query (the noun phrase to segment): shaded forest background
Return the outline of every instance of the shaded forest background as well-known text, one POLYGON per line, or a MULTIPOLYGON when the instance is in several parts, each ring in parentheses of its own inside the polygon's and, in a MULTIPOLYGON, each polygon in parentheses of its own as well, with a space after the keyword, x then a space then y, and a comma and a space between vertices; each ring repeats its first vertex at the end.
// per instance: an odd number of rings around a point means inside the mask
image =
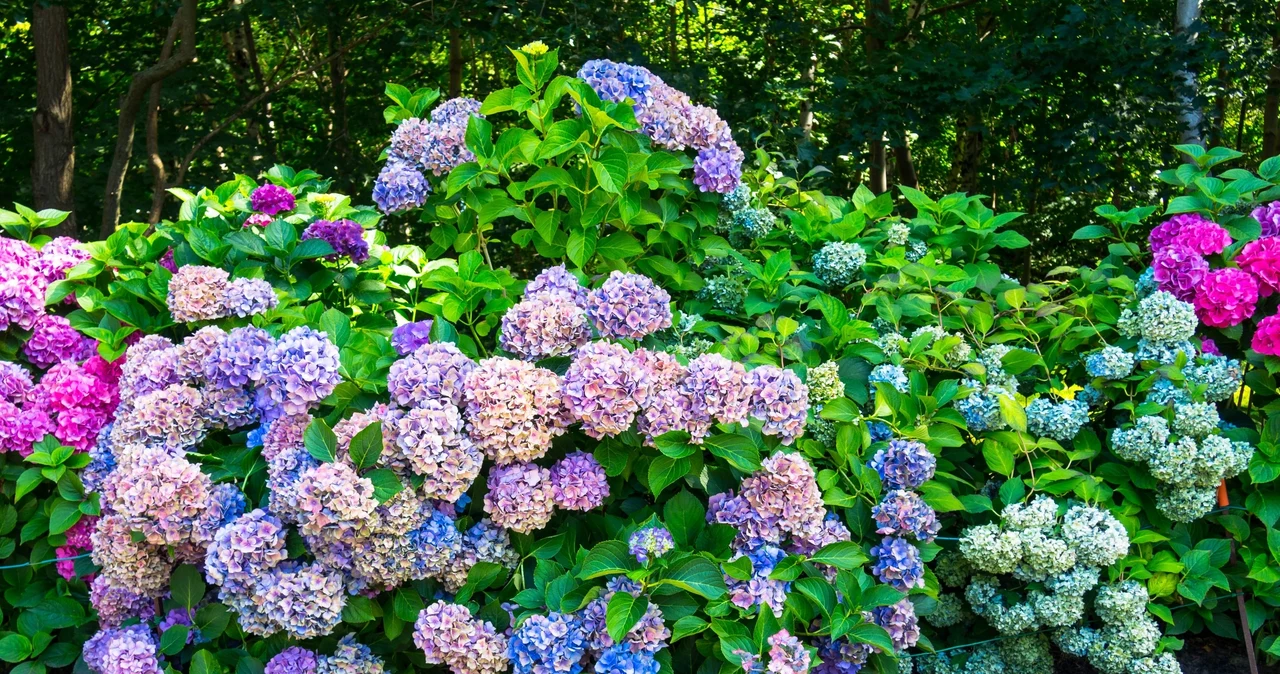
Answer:
POLYGON ((1028 276, 1092 251, 1070 246, 1069 237, 1103 201, 1124 208, 1169 196, 1156 172, 1178 160, 1172 145, 1184 141, 1230 146, 1256 162, 1280 148, 1280 1, 1264 0, 899 0, 643 1, 476 0, 467 2, 394 0, 80 0, 62 3, 0 3, 0 196, 29 205, 75 210, 65 232, 92 239, 121 221, 159 219, 177 207, 165 188, 216 184, 239 172, 254 175, 278 162, 313 169, 334 180, 334 189, 366 201, 391 127, 383 119, 385 83, 438 87, 447 95, 483 96, 515 80, 505 48, 538 39, 558 48, 569 73, 590 58, 609 58, 643 64, 729 120, 744 147, 760 146, 785 158, 786 169, 835 194, 846 195, 859 183, 879 192, 909 183, 934 194, 961 191, 991 195, 997 209, 1027 212, 1019 228, 1033 241, 1024 264, 1028 276))

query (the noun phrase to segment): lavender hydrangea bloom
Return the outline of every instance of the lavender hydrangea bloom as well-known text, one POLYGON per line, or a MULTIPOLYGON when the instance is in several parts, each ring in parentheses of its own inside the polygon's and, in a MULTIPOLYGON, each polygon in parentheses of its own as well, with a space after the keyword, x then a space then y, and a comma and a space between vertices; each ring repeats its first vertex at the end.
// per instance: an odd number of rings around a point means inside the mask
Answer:
POLYGON ((569 298, 574 304, 585 308, 587 304, 587 291, 580 283, 577 278, 567 271, 565 266, 561 264, 544 270, 525 286, 523 297, 527 299, 540 294, 546 293, 561 294, 569 298))
POLYGON ((392 134, 388 151, 388 161, 409 164, 415 164, 421 161, 426 145, 430 121, 414 117, 402 120, 392 134))
POLYGON ((85 661, 89 668, 98 674, 158 674, 162 672, 157 655, 157 646, 148 628, 141 625, 134 625, 121 629, 107 629, 99 632, 85 644, 83 652, 85 661))
POLYGON ((277 567, 261 580, 257 590, 261 595, 261 603, 266 609, 268 617, 283 630, 296 639, 306 639, 330 633, 340 621, 346 598, 340 573, 326 569, 318 564, 300 565, 288 564, 277 567))
POLYGON ((476 160, 474 155, 466 146, 464 136, 471 116, 484 117, 479 114, 480 102, 469 98, 454 98, 436 107, 431 114, 431 123, 426 127, 421 164, 424 170, 428 170, 438 176, 447 173, 460 164, 476 160))
POLYGON ((385 668, 381 659, 375 656, 370 648, 355 641, 354 635, 348 634, 340 638, 333 655, 321 657, 318 662, 317 669, 317 674, 385 674, 385 668))
POLYGON ((786 555, 782 549, 772 545, 763 545, 755 548, 736 552, 731 561, 747 556, 752 564, 752 574, 749 580, 741 580, 726 576, 730 602, 741 608, 746 609, 756 605, 768 607, 777 618, 782 616, 786 597, 791 587, 790 582, 769 578, 774 569, 786 555))
POLYGON ((82 361, 94 354, 95 343, 75 330, 67 319, 61 316, 46 313, 38 319, 28 340, 23 346, 23 352, 31 363, 41 368, 47 368, 64 360, 82 361))
POLYGON ((751 398, 751 389, 745 384, 746 370, 741 364, 733 362, 718 354, 711 353, 699 356, 689 363, 687 376, 679 385, 679 389, 688 395, 692 404, 690 411, 691 432, 695 442, 700 442, 709 432, 710 426, 715 423, 746 425, 751 398))
POLYGON ((676 546, 670 533, 666 528, 659 526, 649 526, 637 530, 629 537, 629 551, 642 565, 647 565, 650 560, 660 558, 676 546))
POLYGON ((550 476, 554 502, 558 506, 569 510, 586 511, 599 507, 610 493, 605 471, 591 454, 576 451, 569 454, 552 466, 550 476))
POLYGON ((64 278, 66 271, 80 263, 90 259, 89 253, 81 247, 81 243, 70 237, 61 236, 53 239, 44 245, 39 252, 39 257, 32 262, 32 268, 41 274, 51 283, 64 278))
POLYGON ((227 272, 219 268, 197 265, 188 265, 179 269, 170 280, 167 301, 170 312, 175 321, 185 323, 204 320, 213 320, 226 316, 226 293, 229 277, 227 272))
POLYGON ((536 615, 529 617, 510 637, 508 654, 515 674, 577 674, 582 671, 581 661, 585 651, 585 642, 581 622, 572 616, 553 611, 548 616, 536 615))
POLYGON ((1280 201, 1273 201, 1254 209, 1250 215, 1262 225, 1261 236, 1265 237, 1280 236, 1280 201))
POLYGON ((526 360, 534 361, 551 357, 570 355, 590 340, 591 332, 584 309, 572 301, 565 293, 541 293, 529 296, 509 309, 503 316, 500 344, 503 349, 526 360))
POLYGON ((422 346, 430 343, 430 335, 433 322, 430 318, 422 320, 399 325, 392 331, 391 343, 399 355, 404 356, 412 353, 422 346))
POLYGON ((425 203, 432 187, 421 171, 412 164, 395 161, 390 161, 381 170, 374 185, 372 196, 375 203, 383 213, 389 214, 416 208, 425 203))
POLYGON ((252 193, 250 199, 253 210, 270 216, 274 216, 280 213, 293 210, 296 204, 295 196, 285 188, 271 183, 268 183, 256 188, 252 193))
POLYGON ((737 187, 741 180, 741 159, 735 156, 733 152, 712 147, 700 150, 694 163, 694 182, 702 192, 728 193, 737 187))
POLYGON ((661 666, 653 654, 646 651, 633 652, 627 645, 616 645, 605 651, 595 665, 594 670, 597 674, 658 674, 661 666))
POLYGON ((406 413, 398 420, 396 443, 413 471, 424 477, 423 492, 430 498, 453 502, 463 495, 480 472, 483 456, 464 433, 462 417, 455 405, 439 400, 430 400, 406 413))
POLYGON ((233 329, 204 359, 202 366, 203 372, 209 384, 216 388, 240 388, 261 382, 264 376, 264 365, 274 350, 275 340, 263 329, 251 326, 246 326, 233 329))
POLYGON ((21 403, 32 389, 33 384, 30 374, 22 365, 9 361, 0 361, 0 398, 15 403, 21 403))
POLYGON ((914 606, 910 600, 905 598, 894 604, 878 607, 872 611, 872 621, 888 631, 897 652, 903 652, 917 643, 920 636, 920 632, 914 606))
POLYGON ((266 397, 272 405, 279 408, 286 414, 302 414, 329 395, 341 380, 338 349, 323 332, 317 332, 306 326, 299 326, 284 334, 277 343, 264 367, 264 382, 266 397))
POLYGON ((300 238, 301 240, 318 239, 328 242, 335 252, 325 258, 333 262, 344 256, 348 257, 353 264, 360 265, 369 258, 369 245, 363 238, 363 229, 360 224, 348 219, 332 221, 320 219, 313 222, 306 228, 300 238))
POLYGON ((273 287, 266 280, 249 278, 238 278, 231 281, 226 288, 226 302, 227 310, 232 314, 242 318, 263 313, 275 308, 278 304, 279 300, 273 287))
POLYGON ((523 361, 501 358, 488 358, 466 376, 464 387, 469 435, 474 443, 489 457, 500 465, 518 461, 529 461, 543 456, 550 446, 552 438, 565 432, 560 419, 561 407, 559 378, 552 372, 523 361))
POLYGON ((212 482, 197 466, 184 458, 172 456, 163 449, 147 449, 141 451, 133 464, 118 469, 109 479, 112 484, 111 493, 103 498, 113 510, 128 520, 132 528, 140 531, 148 542, 155 545, 176 545, 189 540, 204 542, 197 537, 197 522, 205 513, 211 497, 212 482))
POLYGON ((594 438, 619 435, 630 427, 640 409, 640 402, 648 398, 649 384, 647 374, 631 357, 631 353, 617 343, 597 342, 582 347, 565 375, 562 388, 563 402, 570 418, 581 423, 583 432, 594 438))
POLYGON ((628 274, 614 270, 603 285, 589 294, 587 302, 588 314, 596 328, 603 337, 618 339, 640 339, 661 329, 669 328, 672 323, 671 296, 647 277, 639 274, 628 274))
POLYGON ((924 566, 917 549, 904 539, 890 536, 883 539, 880 544, 871 548, 871 554, 878 559, 872 571, 880 581, 890 585, 905 593, 914 587, 923 587, 925 583, 924 576, 924 566))
POLYGON ((920 541, 931 541, 941 528, 934 511, 916 492, 898 489, 889 492, 872 510, 872 517, 877 525, 877 533, 884 535, 910 536, 920 541))
POLYGON ((325 463, 301 472, 297 481, 295 506, 298 512, 303 535, 326 536, 332 540, 351 539, 372 514, 377 504, 373 499, 373 484, 366 478, 359 476, 350 465, 342 463, 325 463))
POLYGON ((884 485, 890 489, 915 489, 933 477, 936 469, 936 457, 919 441, 898 439, 891 440, 888 447, 878 451, 868 465, 878 472, 884 485))
POLYGON ((210 583, 231 588, 246 588, 255 583, 258 578, 281 563, 287 556, 284 527, 280 520, 260 509, 245 514, 218 530, 208 549, 205 560, 206 577, 210 583))
POLYGON ((789 445, 803 433, 809 410, 809 389, 794 372, 771 366, 760 366, 748 372, 744 383, 752 391, 750 415, 765 422, 762 429, 763 434, 780 436, 783 445, 789 445))
POLYGON ((45 314, 44 304, 46 284, 45 279, 35 271, 17 264, 0 262, 0 331, 7 330, 14 324, 25 330, 32 329, 39 317, 45 314))
POLYGON ((297 646, 290 646, 271 658, 265 666, 264 674, 315 674, 317 667, 317 659, 314 652, 297 646))
POLYGON ((394 401, 401 406, 411 407, 433 401, 441 401, 460 406, 464 400, 465 381, 478 365, 451 343, 443 342, 421 345, 408 356, 392 364, 388 376, 388 391, 394 401))
POLYGON ((554 493, 549 471, 532 464, 515 463, 507 466, 493 466, 488 477, 488 492, 484 498, 484 508, 495 524, 520 533, 528 533, 546 527, 555 511, 554 493))
POLYGON ((90 583, 90 601, 97 614, 100 625, 107 628, 117 628, 127 620, 135 618, 146 621, 156 615, 156 604, 153 597, 135 592, 130 588, 114 585, 104 576, 98 576, 90 583))

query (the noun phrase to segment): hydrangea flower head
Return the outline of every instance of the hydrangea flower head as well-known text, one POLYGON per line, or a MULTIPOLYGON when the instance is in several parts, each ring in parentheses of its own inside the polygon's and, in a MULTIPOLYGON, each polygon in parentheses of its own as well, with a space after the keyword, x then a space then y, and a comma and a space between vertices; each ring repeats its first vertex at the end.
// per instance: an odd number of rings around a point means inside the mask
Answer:
POLYGON ((609 486, 605 472, 593 455, 579 451, 570 453, 551 467, 550 474, 554 502, 558 506, 569 510, 586 511, 598 508, 609 495, 609 486))
POLYGON ((348 219, 332 221, 320 219, 313 222, 306 228, 300 238, 301 240, 318 239, 328 242, 335 252, 325 258, 333 262, 344 256, 349 258, 353 264, 360 265, 369 258, 369 245, 363 238, 363 229, 360 224, 348 219))
POLYGON ((388 390, 395 403, 408 407, 425 404, 431 401, 440 401, 459 406, 464 402, 464 386, 467 378, 478 366, 450 342, 423 344, 406 357, 393 363, 388 374, 388 390))
POLYGON ((651 73, 645 68, 625 63, 618 63, 604 59, 588 60, 579 70, 577 76, 588 83, 602 100, 619 103, 629 98, 638 106, 643 106, 648 102, 649 92, 654 79, 651 73))
POLYGON ((839 363, 833 360, 825 362, 817 367, 809 369, 807 385, 809 392, 809 399, 811 404, 818 405, 843 397, 845 393, 845 386, 839 375, 839 363))
POLYGON ((156 615, 156 604, 153 597, 136 593, 129 588, 112 584, 105 576, 97 576, 90 584, 90 602, 98 616, 98 621, 103 627, 118 628, 127 620, 135 618, 145 621, 156 615))
POLYGON ((810 669, 810 654, 803 644, 783 628, 768 638, 770 660, 767 671, 771 674, 805 674, 810 669))
POLYGON ((523 361, 501 358, 488 358, 466 376, 464 386, 469 436, 478 448, 499 464, 536 459, 545 454, 553 438, 564 431, 558 420, 561 406, 559 378, 552 372, 523 361))
POLYGON ((840 241, 833 241, 827 243, 813 255, 813 272, 826 285, 837 288, 846 286, 853 282, 857 273, 867 262, 867 253, 860 244, 840 241))
POLYGON ((889 489, 916 489, 934 476, 937 460, 924 444, 914 440, 895 439, 890 441, 888 447, 878 450, 869 463, 870 467, 878 472, 885 487, 889 489))
POLYGON ((167 302, 171 315, 175 321, 185 323, 204 320, 212 320, 224 317, 227 311, 225 299, 229 277, 227 272, 219 268, 197 265, 188 265, 179 269, 170 280, 167 302))
POLYGON ((14 324, 25 330, 31 330, 39 318, 45 314, 44 300, 47 283, 43 276, 28 267, 9 262, 0 262, 0 331, 9 329, 14 324))
POLYGON ((423 488, 428 497, 449 502, 455 501, 465 493, 480 472, 483 456, 463 432, 463 422, 458 408, 446 401, 431 400, 406 412, 396 423, 396 442, 412 470, 425 478, 423 488))
POLYGON ((1028 430, 1035 435, 1049 437, 1059 441, 1071 440, 1078 434, 1082 426, 1088 422, 1088 406, 1081 401, 1071 400, 1055 403, 1046 398, 1037 398, 1026 407, 1028 430))
POLYGON ((918 642, 920 635, 914 605, 910 600, 905 598, 894 604, 875 608, 872 612, 872 621, 888 631, 897 652, 904 652, 918 642))
POLYGON ((488 480, 488 491, 484 498, 484 508, 495 524, 520 533, 528 533, 546 527, 554 513, 555 504, 550 472, 533 464, 516 463, 505 466, 496 466, 490 469, 488 480))
POLYGON ((743 382, 751 390, 750 415, 764 422, 762 432, 766 435, 776 435, 780 437, 783 445, 789 445, 804 432, 804 426, 808 416, 809 402, 809 389, 793 371, 767 365, 758 367, 748 372, 743 382))
POLYGON ((431 186, 421 171, 412 164, 393 160, 388 162, 379 173, 372 192, 373 201, 383 213, 390 214, 416 208, 425 203, 431 191, 431 186))
POLYGON ((1280 314, 1268 316, 1260 321, 1252 338, 1250 346, 1257 353, 1273 356, 1280 356, 1280 314))
POLYGON ((932 540, 941 528, 934 511, 916 492, 898 489, 887 493, 878 505, 872 508, 872 518, 877 524, 876 532, 883 535, 908 536, 924 542, 932 540))
POLYGON ((1280 291, 1280 237, 1266 237, 1247 243, 1234 260, 1239 267, 1253 276, 1258 283, 1260 295, 1266 297, 1280 291))
POLYGON ((1199 288, 1194 302, 1197 316, 1204 324, 1212 327, 1225 328, 1237 325, 1253 315, 1259 296, 1258 284, 1254 277, 1247 272, 1236 268, 1224 268, 1212 271, 1206 275, 1199 288))
POLYGON ((241 516, 217 531, 206 555, 205 562, 206 577, 211 583, 226 587, 247 587, 286 558, 284 527, 280 520, 260 508, 241 516))
POLYGON ((629 539, 629 552, 643 565, 647 565, 650 560, 660 558, 676 546, 670 533, 666 528, 659 526, 650 526, 641 528, 632 533, 629 539))
POLYGON ((509 657, 515 674, 579 674, 583 668, 580 663, 586 650, 581 621, 571 616, 553 611, 547 616, 533 615, 516 629, 509 640, 509 657))
POLYGON ((587 291, 570 271, 562 264, 546 268, 525 286, 523 297, 527 299, 536 295, 546 293, 561 294, 569 298, 574 304, 585 308, 587 304, 587 291))
POLYGON ((628 274, 614 270, 600 288, 594 290, 588 295, 587 306, 588 314, 596 328, 603 337, 618 339, 640 339, 659 330, 672 327, 671 296, 647 277, 639 274, 628 274))
POLYGON ((742 154, 735 144, 728 150, 710 146, 699 151, 694 163, 694 182, 702 192, 713 192, 722 194, 732 191, 741 182, 742 154))
POLYGON ((883 539, 881 543, 871 548, 871 553, 877 560, 873 570, 874 575, 881 581, 903 592, 908 592, 912 587, 924 587, 924 566, 917 549, 903 538, 890 536, 883 539))
POLYGON ((1091 377, 1100 377, 1110 380, 1122 379, 1132 372, 1135 362, 1134 355, 1116 346, 1108 346, 1099 351, 1089 355, 1086 359, 1086 370, 1091 377))
MULTIPOLYGON (((1179 300, 1170 293, 1159 291, 1148 296, 1140 302, 1136 313, 1130 313, 1131 320, 1141 336, 1154 341, 1181 341, 1190 339, 1194 334, 1198 325, 1196 308, 1192 304, 1179 300)), ((1126 318, 1122 315, 1121 322, 1126 318)))
POLYGON ((640 403, 648 398, 650 383, 646 372, 632 357, 631 353, 619 344, 607 342, 596 342, 582 347, 565 374, 561 392, 566 411, 572 420, 580 422, 585 433, 594 438, 618 435, 630 427, 640 409, 640 403))
POLYGON ((391 343, 399 355, 404 356, 414 352, 420 347, 430 342, 430 335, 433 322, 430 318, 422 320, 399 325, 392 331, 391 343))
POLYGON ((1152 263, 1153 277, 1160 290, 1169 292, 1182 301, 1191 301, 1195 296, 1197 287, 1209 271, 1209 263, 1205 258, 1190 248, 1179 243, 1175 243, 1154 254, 1152 263))
POLYGON ((263 329, 251 326, 246 326, 232 329, 225 339, 221 340, 212 351, 205 356, 201 365, 204 375, 212 386, 219 388, 240 388, 255 384, 263 379, 265 362, 272 354, 276 341, 263 329))
POLYGON ((302 414, 328 396, 340 382, 338 350, 325 333, 315 331, 305 326, 299 326, 284 334, 276 344, 264 366, 264 381, 266 398, 286 414, 302 414))
POLYGON ((1204 217, 1196 213, 1186 213, 1175 215, 1153 228, 1149 236, 1150 247, 1153 253, 1159 252, 1171 245, 1185 241, 1181 235, 1183 229, 1190 225, 1208 222, 1204 217))
POLYGON ((72 327, 68 319, 58 315, 44 314, 39 317, 27 342, 23 346, 23 352, 31 363, 41 368, 47 368, 64 360, 82 361, 93 355, 95 348, 94 342, 81 334, 72 327))
POLYGON ((590 340, 591 330, 585 311, 566 294, 558 293, 538 293, 527 297, 509 309, 503 316, 500 344, 503 349, 526 360, 534 361, 551 357, 570 355, 590 340))
POLYGON ((53 239, 44 245, 39 252, 39 257, 34 260, 31 266, 40 273, 51 283, 64 278, 66 271, 90 258, 89 254, 78 241, 70 237, 60 236, 53 239))
POLYGON ((264 674, 315 674, 317 667, 317 659, 314 652, 297 646, 290 646, 271 658, 266 664, 264 674))
POLYGON ((1261 237, 1267 237, 1280 236, 1280 201, 1273 201, 1258 207, 1251 212, 1251 216, 1261 224, 1261 237))
POLYGON ((254 211, 271 216, 293 210, 296 204, 295 196, 285 188, 271 183, 267 183, 256 188, 251 194, 251 206, 254 211))
POLYGON ((229 283, 226 289, 226 306, 229 313, 242 318, 263 313, 275 308, 279 304, 279 299, 273 287, 266 280, 249 278, 236 278, 229 283))

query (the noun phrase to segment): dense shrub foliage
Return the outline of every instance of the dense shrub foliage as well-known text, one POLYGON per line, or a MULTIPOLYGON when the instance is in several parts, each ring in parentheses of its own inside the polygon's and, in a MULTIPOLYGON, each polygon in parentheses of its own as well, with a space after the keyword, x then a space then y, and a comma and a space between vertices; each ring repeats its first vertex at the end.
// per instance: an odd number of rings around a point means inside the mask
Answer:
POLYGON ((1153 207, 1124 212, 1103 206, 1075 238, 1107 241, 1107 258, 1024 285, 1001 271, 992 256, 1029 245, 980 195, 826 195, 780 173, 767 152, 745 156, 716 115, 637 66, 592 60, 574 77, 557 74, 557 53, 536 42, 513 52, 521 84, 476 101, 388 86, 395 126, 371 207, 334 192, 320 175, 284 167, 179 196, 184 205, 176 222, 126 225, 106 240, 77 246, 38 235, 57 214, 6 213, 3 254, 5 503, 0 513, 5 588, 0 658, 27 674, 75 666, 97 672, 406 672, 435 666, 460 674, 726 672, 1051 672, 1055 658, 1082 657, 1104 674, 1177 672, 1181 634, 1239 635, 1240 605, 1263 652, 1277 656, 1277 454, 1275 305, 1280 159, 1265 161, 1257 174, 1220 168, 1232 152, 1180 147, 1193 161, 1162 176, 1187 190, 1152 229, 1153 207), (409 216, 431 226, 430 247, 386 246, 382 231, 409 216), (488 263, 492 245, 519 245, 538 271, 526 282, 488 263))

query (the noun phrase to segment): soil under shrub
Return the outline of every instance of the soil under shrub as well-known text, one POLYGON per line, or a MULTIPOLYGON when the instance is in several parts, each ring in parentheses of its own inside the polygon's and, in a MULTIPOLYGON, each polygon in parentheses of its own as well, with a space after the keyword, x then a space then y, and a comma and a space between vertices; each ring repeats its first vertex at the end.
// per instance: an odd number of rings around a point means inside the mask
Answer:
MULTIPOLYGON (((1243 643, 1213 635, 1187 636, 1185 647, 1176 655, 1185 674, 1250 674, 1243 643)), ((1091 666, 1083 658, 1059 657, 1055 670, 1057 674, 1096 674, 1097 670, 1091 666)), ((1280 674, 1280 665, 1264 665, 1264 658, 1259 656, 1259 674, 1280 674)))

